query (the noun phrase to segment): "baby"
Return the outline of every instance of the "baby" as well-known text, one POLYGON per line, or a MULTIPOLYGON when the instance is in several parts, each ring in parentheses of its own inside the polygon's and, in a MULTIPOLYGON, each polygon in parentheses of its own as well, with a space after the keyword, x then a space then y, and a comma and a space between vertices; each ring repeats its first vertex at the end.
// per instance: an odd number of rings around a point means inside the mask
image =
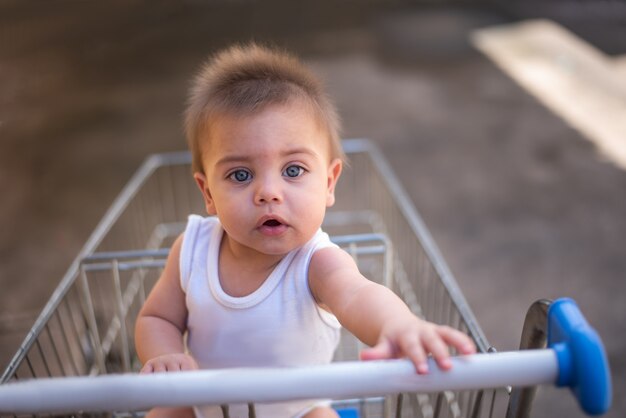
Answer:
MULTIPOLYGON (((363 360, 408 357, 419 373, 428 373, 426 358, 430 353, 443 371, 451 368, 448 345, 465 355, 476 351, 470 338, 457 330, 420 320, 392 291, 363 277, 351 257, 331 242, 320 228, 327 208, 334 204, 334 193, 344 160, 338 133, 338 116, 318 81, 301 63, 290 55, 255 45, 232 47, 216 55, 194 80, 186 116, 186 132, 193 158, 194 178, 202 194, 208 217, 190 216, 185 231, 173 244, 164 271, 141 310, 136 325, 136 348, 145 373, 153 373, 210 368, 313 365, 329 363, 338 344, 341 325, 370 347, 360 353, 363 360)), ((256 405, 256 417, 337 417, 325 400, 256 405)), ((219 406, 190 409, 157 408, 149 416, 223 416, 219 406)), ((229 416, 248 416, 247 405, 230 405, 229 416)))

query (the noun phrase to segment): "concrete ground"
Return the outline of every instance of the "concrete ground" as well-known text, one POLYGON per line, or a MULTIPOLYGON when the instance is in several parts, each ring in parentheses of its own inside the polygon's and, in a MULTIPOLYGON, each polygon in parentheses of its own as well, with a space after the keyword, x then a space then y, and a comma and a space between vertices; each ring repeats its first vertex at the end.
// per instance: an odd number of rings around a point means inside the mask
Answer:
MULTIPOLYGON (((500 350, 516 349, 526 308, 536 299, 573 296, 605 342, 614 375, 614 407, 606 416, 615 417, 626 415, 623 387, 626 383, 624 331, 626 283, 626 173, 596 152, 594 146, 510 79, 468 43, 468 31, 529 16, 526 10, 438 9, 379 2, 223 2, 189 1, 174 4, 141 2, 123 5, 80 2, 47 2, 36 5, 14 1, 0 2, 0 281, 2 286, 0 320, 0 366, 4 367, 70 263, 118 192, 148 153, 184 149, 180 120, 188 80, 210 51, 236 41, 270 41, 298 52, 326 81, 344 120, 344 137, 369 137, 380 146, 427 224, 490 342, 500 350)), ((609 54, 626 53, 625 36, 616 37, 614 23, 603 10, 595 19, 580 21, 568 14, 565 24, 609 54)), ((567 393, 544 387, 537 397, 533 417, 582 416, 567 393)))

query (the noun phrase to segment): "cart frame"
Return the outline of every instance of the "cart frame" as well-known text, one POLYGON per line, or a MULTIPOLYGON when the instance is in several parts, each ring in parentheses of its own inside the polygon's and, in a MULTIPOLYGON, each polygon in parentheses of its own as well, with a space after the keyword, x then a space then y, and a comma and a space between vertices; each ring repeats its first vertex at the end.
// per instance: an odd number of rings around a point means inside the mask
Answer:
MULTIPOLYGON (((192 198, 193 185, 182 187, 171 179, 186 175, 191 182, 189 152, 151 155, 131 179, 106 213, 71 265, 3 374, 1 383, 30 378, 58 376, 93 375, 110 372, 137 370, 137 364, 130 354, 133 350, 127 319, 134 299, 139 299, 139 306, 145 296, 147 277, 158 273, 163 266, 167 251, 163 246, 163 239, 180 230, 180 216, 203 210, 192 198), (94 297, 97 281, 88 276, 100 272, 110 272, 111 287, 102 294, 113 296, 116 301, 109 318, 103 321, 94 297), (165 186, 172 200, 170 207, 158 209, 166 222, 150 225, 146 193, 153 197, 162 193, 151 189, 165 186), (124 228, 141 230, 138 239, 124 236, 124 228), (116 366, 111 370, 111 353, 117 353, 116 366), (125 271, 133 271, 134 281, 123 277, 125 271)), ((378 148, 368 140, 353 139, 343 141, 344 149, 351 162, 339 183, 337 205, 329 213, 330 228, 336 223, 340 226, 345 219, 370 225, 372 230, 357 234, 334 235, 333 239, 357 257, 383 254, 381 281, 400 295, 414 312, 432 321, 449 325, 467 332, 474 340, 480 352, 493 352, 466 300, 421 218, 378 148), (355 201, 368 207, 363 210, 350 207, 355 201), (342 199, 343 192, 350 195, 342 199)), ((500 393, 509 394, 510 387, 490 391, 482 390, 460 393, 447 391, 434 395, 400 394, 394 399, 396 412, 403 403, 411 402, 414 413, 423 416, 492 416, 500 393)), ((529 411, 532 396, 517 397, 507 416, 522 416, 529 411)), ((536 328, 546 318, 539 315, 527 327, 536 328)), ((354 401, 363 406, 373 399, 354 401)), ((385 407, 387 416, 392 408, 388 401, 385 407)))

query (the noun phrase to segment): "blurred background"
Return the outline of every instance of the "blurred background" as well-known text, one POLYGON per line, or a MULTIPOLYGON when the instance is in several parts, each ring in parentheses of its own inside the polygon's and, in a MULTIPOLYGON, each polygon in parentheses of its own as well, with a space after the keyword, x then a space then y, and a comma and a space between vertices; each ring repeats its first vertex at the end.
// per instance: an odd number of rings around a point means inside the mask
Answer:
MULTIPOLYGON (((32 1, 0 0, 0 367, 4 369, 68 267, 114 198, 149 153, 186 149, 180 122, 189 80, 209 54, 232 43, 254 40, 284 47, 301 56, 325 81, 343 119, 343 137, 368 137, 380 146, 429 228, 491 344, 500 351, 517 349, 526 308, 538 298, 573 297, 605 341, 614 378, 614 407, 606 416, 624 417, 626 286, 626 171, 617 154, 626 147, 626 116, 626 3, 615 1, 389 1, 323 0, 311 2, 238 0, 134 1, 32 1), (554 58, 568 79, 551 78, 543 89, 520 81, 509 63, 535 56, 537 44, 544 61, 554 58), (515 50, 517 27, 537 19, 576 43, 574 50, 531 30, 535 40, 515 50), (555 85, 571 88, 570 95, 592 105, 597 112, 577 117, 552 105, 555 85), (610 150, 593 141, 599 129, 618 140, 610 150), (520 52, 509 60, 499 61, 496 45, 503 38, 503 50, 520 52)), ((542 387, 534 405, 533 417, 583 417, 568 392, 542 387)))

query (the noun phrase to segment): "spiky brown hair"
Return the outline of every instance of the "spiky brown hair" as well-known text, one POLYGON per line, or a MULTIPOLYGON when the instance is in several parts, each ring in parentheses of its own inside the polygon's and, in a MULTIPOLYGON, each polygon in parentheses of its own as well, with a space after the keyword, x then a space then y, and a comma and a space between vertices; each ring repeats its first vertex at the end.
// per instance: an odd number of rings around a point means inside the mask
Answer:
POLYGON ((345 159, 341 146, 339 134, 339 120, 335 106, 327 96, 319 79, 294 56, 285 52, 251 43, 246 45, 236 45, 215 54, 202 68, 193 81, 185 114, 185 128, 188 144, 193 156, 192 168, 194 172, 203 172, 202 161, 201 139, 209 133, 213 119, 221 114, 248 115, 259 111, 270 105, 277 105, 300 101, 310 106, 316 118, 328 135, 331 153, 330 157, 345 159))

